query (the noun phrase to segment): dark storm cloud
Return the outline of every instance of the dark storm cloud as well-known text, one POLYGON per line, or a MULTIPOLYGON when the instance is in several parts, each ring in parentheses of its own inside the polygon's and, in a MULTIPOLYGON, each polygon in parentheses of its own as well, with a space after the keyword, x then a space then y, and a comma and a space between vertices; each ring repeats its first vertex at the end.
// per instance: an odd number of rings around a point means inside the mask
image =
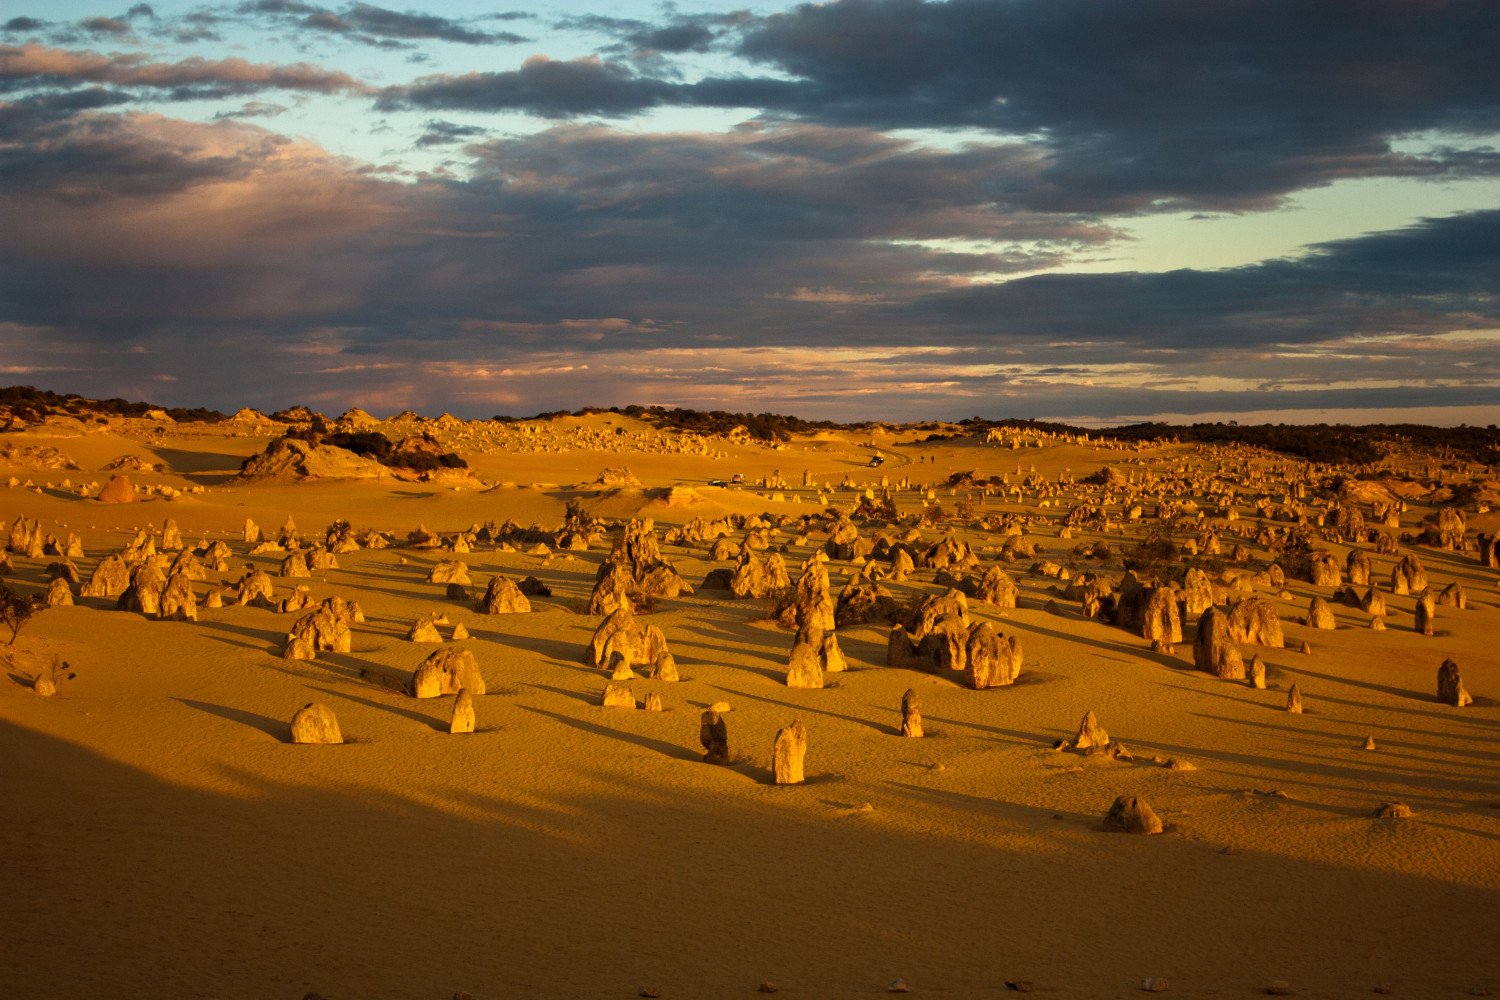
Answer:
MULTIPOLYGON (((947 0, 837 0, 743 23, 737 53, 790 77, 724 76, 687 83, 601 68, 561 100, 553 87, 524 84, 515 71, 426 79, 386 92, 386 105, 525 111, 546 116, 625 115, 660 106, 746 107, 823 123, 879 128, 978 128, 1009 136, 1029 136, 1047 148, 1050 163, 1035 206, 1100 211, 1140 211, 1169 204, 1243 208, 1266 205, 1290 191, 1359 176, 1438 176, 1496 172, 1495 158, 1403 154, 1392 150, 1393 139, 1423 133, 1487 134, 1500 130, 1500 74, 1493 71, 1493 53, 1500 50, 1500 5, 1486 0, 1428 3, 1415 0, 1348 0, 1326 3, 1286 0, 1217 4, 1188 0, 1100 3, 1095 0, 947 0)), ((636 40, 674 28, 595 18, 590 22, 636 40)))
POLYGON ((696 23, 670 25, 630 35, 628 39, 639 47, 667 53, 702 52, 707 50, 714 39, 715 35, 707 26, 696 23))
POLYGON ((364 92, 368 88, 345 73, 327 70, 309 64, 275 65, 252 63, 240 58, 209 60, 195 57, 168 63, 149 62, 140 54, 103 54, 26 44, 18 46, 0 45, 0 92, 26 88, 72 86, 88 83, 171 91, 178 88, 195 97, 202 93, 242 94, 264 89, 283 89, 322 92, 364 92))
POLYGON ((752 16, 742 11, 723 14, 673 15, 660 23, 601 15, 580 15, 561 19, 554 24, 559 30, 588 32, 605 35, 619 40, 605 50, 617 53, 635 50, 674 54, 690 52, 705 52, 728 31, 741 27, 751 22, 752 16))
POLYGON ((323 32, 341 35, 367 44, 404 43, 422 40, 438 40, 471 45, 514 44, 525 41, 525 37, 506 31, 494 32, 475 29, 462 21, 419 12, 402 12, 365 3, 351 3, 337 11, 293 0, 256 0, 239 5, 240 14, 268 15, 280 21, 323 32))
POLYGON ((17 16, 6 21, 0 29, 6 32, 31 32, 39 30, 47 26, 47 22, 42 21, 35 18, 24 16, 17 16))
POLYGON ((675 89, 673 84, 638 76, 624 64, 592 58, 558 61, 540 55, 528 58, 518 70, 422 78, 409 87, 390 88, 380 97, 379 106, 387 110, 403 107, 438 108, 479 111, 513 107, 546 118, 564 118, 578 115, 627 116, 662 102, 675 89))
POLYGON ((283 105, 257 101, 249 101, 237 109, 219 112, 214 115, 214 120, 262 118, 274 118, 288 111, 288 107, 283 105))
POLYGON ((133 34, 133 29, 127 20, 109 17, 90 17, 79 22, 79 27, 90 34, 101 35, 127 36, 133 34))
MULTIPOLYGON (((236 121, 205 126, 149 115, 81 114, 59 119, 36 110, 13 121, 0 150, 0 322, 42 330, 34 347, 12 346, 19 365, 68 351, 121 379, 147 377, 169 358, 179 385, 212 395, 192 402, 378 399, 482 413, 646 400, 811 413, 930 415, 941 398, 960 413, 1122 413, 1228 406, 1200 386, 1216 378, 1257 406, 1493 399, 1500 366, 1480 331, 1500 326, 1500 211, 1471 213, 1312 248, 1304 257, 1217 272, 1052 275, 968 286, 973 279, 1052 265, 1115 234, 1086 217, 996 209, 996 182, 1045 168, 1026 146, 931 150, 863 129, 763 125, 722 135, 641 136, 576 125, 471 145, 472 177, 394 183, 315 148, 236 121), (951 252, 921 242, 951 237, 996 240, 990 252, 951 252)), ((467 127, 433 121, 434 134, 467 127)))
POLYGON ((423 148, 442 145, 448 145, 476 138, 486 134, 487 130, 480 127, 439 120, 429 120, 424 125, 423 133, 416 141, 416 146, 423 148))
POLYGON ((1321 342, 1341 336, 1398 332, 1424 334, 1500 325, 1500 209, 1429 220, 1406 229, 1319 245, 1302 257, 1216 271, 1183 270, 1158 274, 1045 274, 999 285, 944 292, 907 303, 901 307, 917 322, 937 320, 950 334, 1049 340, 1118 341, 1134 346, 1197 350, 1321 342))
MULTIPOLYGON (((1069 250, 1113 235, 1087 220, 994 213, 987 198, 988 159, 920 150, 876 134, 810 128, 671 138, 621 135, 602 129, 572 128, 475 147, 479 163, 473 180, 404 186, 356 176, 330 158, 305 160, 311 180, 297 184, 287 141, 259 129, 193 126, 147 116, 99 116, 53 124, 18 139, 0 166, 0 192, 15 220, 11 245, 18 250, 35 239, 60 256, 56 269, 42 266, 47 254, 24 259, 39 282, 27 316, 66 307, 55 296, 68 274, 68 254, 58 245, 59 199, 91 198, 77 219, 120 213, 121 226, 149 211, 125 203, 174 196, 184 204, 218 184, 261 177, 256 165, 273 166, 287 186, 235 196, 271 203, 277 195, 319 192, 336 175, 355 193, 339 203, 344 224, 365 234, 338 252, 380 274, 373 291, 342 296, 337 282, 319 282, 313 301, 348 298, 339 322, 422 326, 426 321, 549 323, 572 315, 683 313, 683 319, 710 320, 727 306, 786 323, 815 309, 909 292, 943 275, 1046 266, 1069 250), (883 239, 922 239, 974 232, 1055 246, 967 254, 882 244, 883 239), (374 246, 384 240, 415 248, 399 277, 374 246), (379 239, 365 229, 387 225, 394 212, 406 221, 379 239), (890 198, 899 184, 910 196, 890 198)), ((164 241, 165 232, 111 239, 121 252, 113 264, 97 246, 87 256, 98 270, 79 283, 100 288, 85 307, 119 317, 164 315, 174 310, 171 288, 199 303, 209 279, 166 273, 155 283, 113 279, 140 267, 139 240, 164 241)), ((328 256, 294 213, 281 231, 266 223, 255 231, 281 248, 256 257, 255 271, 282 260, 298 284, 328 256)), ((226 262, 211 275, 213 284, 233 283, 246 247, 215 237, 226 262)), ((323 312, 293 295, 279 295, 275 306, 303 319, 323 312)), ((234 217, 256 218, 270 208, 247 206, 234 217)))
POLYGON ((68 202, 87 212, 88 206, 123 197, 142 199, 178 194, 204 182, 242 179, 289 140, 262 133, 257 146, 205 153, 181 146, 176 137, 184 131, 174 127, 150 130, 139 127, 140 118, 96 115, 76 119, 64 116, 83 109, 117 102, 117 96, 101 89, 48 97, 45 110, 54 112, 47 121, 40 115, 16 122, 5 138, 24 137, 25 148, 9 145, 0 148, 0 185, 11 208, 24 199, 39 198, 42 204, 68 202), (51 105, 59 101, 71 106, 56 108, 51 105))
POLYGON ((1390 169, 1389 139, 1422 130, 1488 132, 1500 127, 1500 77, 1486 69, 1500 40, 1500 6, 1481 0, 1435 4, 1408 0, 1308 3, 1292 0, 1223 4, 1168 0, 1107 4, 1084 0, 952 0, 943 4, 906 0, 843 0, 768 17, 744 37, 740 51, 807 82, 795 110, 870 125, 969 125, 1048 136, 1057 155, 1057 182, 1105 197, 1179 197, 1206 203, 1269 197, 1306 184, 1390 169))
POLYGON ((135 98, 125 92, 98 87, 91 87, 68 91, 57 91, 26 96, 12 102, 0 102, 0 140, 15 135, 34 135, 38 126, 83 112, 129 103, 135 98))

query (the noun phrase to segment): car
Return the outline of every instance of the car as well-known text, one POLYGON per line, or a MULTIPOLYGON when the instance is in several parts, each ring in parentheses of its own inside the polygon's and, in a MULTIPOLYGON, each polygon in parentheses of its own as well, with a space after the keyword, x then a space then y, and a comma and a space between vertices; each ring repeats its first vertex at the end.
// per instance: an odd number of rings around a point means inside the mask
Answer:
POLYGON ((874 468, 882 466, 885 461, 885 457, 878 455, 871 457, 868 463, 868 467, 874 468))
POLYGON ((724 487, 728 485, 726 481, 722 479, 711 479, 707 481, 707 486, 718 487, 724 487))
POLYGON ((745 476, 741 473, 734 473, 729 481, 734 484, 741 484, 745 482, 745 476))

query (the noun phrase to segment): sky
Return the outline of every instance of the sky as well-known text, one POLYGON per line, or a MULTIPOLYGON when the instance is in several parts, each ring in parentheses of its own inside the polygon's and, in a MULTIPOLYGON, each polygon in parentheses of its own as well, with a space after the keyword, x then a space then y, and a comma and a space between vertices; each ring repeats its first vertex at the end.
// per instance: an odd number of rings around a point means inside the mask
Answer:
POLYGON ((851 420, 1033 417, 1095 424, 1246 416, 1272 421, 1500 423, 1500 4, 1490 0, 844 0, 819 4, 426 2, 393 6, 289 0, 99 4, 90 0, 0 0, 0 382, 184 406, 446 411, 471 418, 634 403, 851 420))

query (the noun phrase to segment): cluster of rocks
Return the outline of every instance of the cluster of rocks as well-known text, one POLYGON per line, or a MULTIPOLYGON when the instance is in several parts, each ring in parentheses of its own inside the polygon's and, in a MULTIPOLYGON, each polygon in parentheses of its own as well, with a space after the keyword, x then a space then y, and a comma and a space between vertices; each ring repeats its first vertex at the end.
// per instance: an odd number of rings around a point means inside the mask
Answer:
POLYGON ((671 598, 693 593, 693 589, 662 556, 653 519, 632 519, 598 571, 587 611, 594 615, 608 615, 627 601, 637 604, 663 598, 671 598))
POLYGON ((676 664, 661 629, 654 624, 641 624, 627 597, 596 629, 587 648, 585 662, 594 668, 609 670, 612 681, 625 681, 635 678, 638 669, 652 679, 674 682, 678 679, 676 664))
POLYGON ((951 671, 962 673, 968 685, 977 690, 1013 684, 1019 677, 1023 661, 1023 649, 1017 636, 1003 636, 989 621, 970 621, 966 597, 960 591, 951 589, 944 594, 932 596, 923 601, 912 629, 901 623, 892 626, 888 637, 887 666, 937 673, 951 671))

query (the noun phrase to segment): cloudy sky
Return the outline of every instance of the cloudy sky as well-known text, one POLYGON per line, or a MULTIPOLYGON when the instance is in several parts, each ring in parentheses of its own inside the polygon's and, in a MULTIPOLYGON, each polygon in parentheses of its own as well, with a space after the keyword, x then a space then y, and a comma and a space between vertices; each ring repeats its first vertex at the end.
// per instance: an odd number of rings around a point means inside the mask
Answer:
POLYGON ((0 381, 182 405, 445 410, 472 417, 634 402, 841 418, 1046 417, 1104 421, 1170 414, 1243 414, 1271 420, 1390 419, 1493 423, 1500 414, 1500 4, 1492 0, 844 0, 816 5, 559 1, 515 7, 465 0, 394 5, 266 0, 103 7, 90 0, 6 0, 0 7, 0 381))

